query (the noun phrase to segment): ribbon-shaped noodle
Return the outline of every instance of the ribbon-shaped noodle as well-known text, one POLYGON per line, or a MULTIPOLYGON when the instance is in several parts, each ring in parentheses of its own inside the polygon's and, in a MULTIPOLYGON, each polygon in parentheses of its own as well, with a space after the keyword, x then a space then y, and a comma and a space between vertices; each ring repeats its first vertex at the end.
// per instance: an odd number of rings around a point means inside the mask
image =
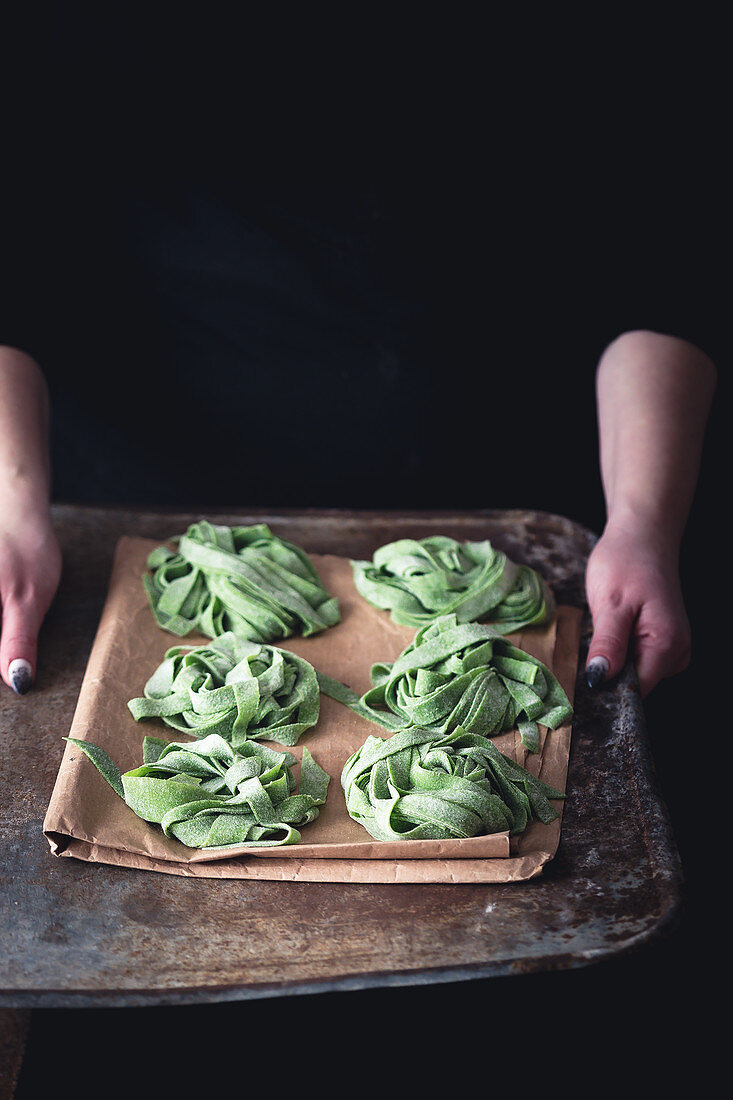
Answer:
POLYGON ((390 611, 393 621, 401 625, 420 627, 445 614, 455 614, 458 622, 489 621, 499 633, 505 634, 550 620, 556 610, 553 595, 543 577, 529 566, 512 562, 505 553, 492 547, 488 540, 459 542, 447 536, 436 535, 419 540, 401 539, 380 547, 374 554, 371 562, 352 560, 354 583, 359 593, 372 605, 390 611))
POLYGON ((484 623, 459 623, 453 614, 441 617, 420 629, 396 661, 374 664, 371 669, 372 688, 361 696, 320 672, 316 674, 322 692, 351 708, 362 716, 391 730, 416 726, 444 736, 460 726, 467 732, 487 736, 518 728, 525 748, 533 752, 539 751, 539 724, 555 730, 572 716, 572 706, 554 673, 535 657, 517 647, 484 623))
POLYGON ((549 799, 564 799, 564 794, 540 780, 496 749, 490 739, 466 732, 459 726, 448 737, 415 727, 400 731, 385 740, 371 735, 347 761, 342 771, 341 782, 350 816, 378 840, 398 840, 463 838, 498 832, 521 833, 533 818, 547 824, 559 816, 549 799))
POLYGON ((289 752, 282 753, 250 740, 236 750, 218 734, 211 734, 198 742, 170 742, 147 736, 143 743, 143 765, 123 774, 103 748, 76 738, 65 738, 84 752, 111 786, 140 819, 160 825, 164 833, 193 848, 247 846, 270 847, 296 843, 301 839, 300 829, 315 819, 325 801, 330 778, 304 747, 298 793, 291 767, 297 762, 289 752))
POLYGON ((189 527, 185 534, 172 540, 176 548, 160 545, 149 555, 147 563, 151 572, 144 575, 143 582, 155 619, 162 628, 181 637, 195 631, 213 638, 230 631, 253 641, 265 642, 299 633, 309 636, 337 623, 340 618, 338 600, 327 592, 307 554, 298 546, 274 535, 266 524, 229 527, 203 521, 189 527))
POLYGON ((174 646, 167 651, 162 662, 146 683, 143 697, 130 700, 128 706, 136 720, 158 718, 174 729, 198 738, 217 733, 239 750, 247 740, 264 738, 289 746, 294 745, 305 731, 317 724, 320 708, 319 688, 315 670, 306 660, 288 651, 249 641, 229 632, 202 646, 174 646))

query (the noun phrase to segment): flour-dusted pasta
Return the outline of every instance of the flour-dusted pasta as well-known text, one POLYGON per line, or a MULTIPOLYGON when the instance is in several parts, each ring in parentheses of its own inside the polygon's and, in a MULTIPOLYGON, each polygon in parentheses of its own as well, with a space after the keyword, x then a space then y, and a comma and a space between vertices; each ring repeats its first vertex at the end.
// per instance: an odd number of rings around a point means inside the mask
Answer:
POLYGON ((455 614, 458 622, 487 621, 500 633, 510 633, 527 626, 549 621, 555 610, 554 597, 543 577, 531 567, 511 561, 505 553, 493 547, 488 540, 459 542, 447 536, 435 535, 420 540, 402 539, 384 545, 375 552, 371 561, 352 560, 354 583, 359 593, 373 606, 391 611, 392 620, 401 625, 420 627, 445 614, 455 614))
POLYGON ((202 521, 190 526, 184 534, 154 549, 148 557, 149 573, 144 575, 143 582, 155 619, 162 628, 181 637, 196 631, 213 638, 223 633, 232 632, 254 641, 267 642, 300 633, 306 637, 324 630, 340 621, 339 601, 328 593, 309 557, 302 548, 275 535, 266 524, 230 527, 202 521))
POLYGON ((321 672, 316 673, 321 691, 372 721, 391 730, 417 726, 445 735, 460 725, 469 732, 486 736, 518 728, 525 748, 536 753, 539 747, 539 724, 555 730, 572 716, 572 707, 563 688, 551 670, 533 656, 514 645, 488 625, 477 623, 459 623, 455 615, 445 615, 418 630, 413 640, 394 662, 374 663, 370 673, 373 686, 361 696, 321 672))
POLYGON ((349 814, 377 840, 458 839, 504 831, 513 835, 522 832, 533 819, 547 824, 559 816, 551 801, 565 796, 498 751, 490 739, 466 732, 460 726, 446 737, 414 726, 382 739, 371 735, 344 765, 341 781, 349 814))
POLYGON ((229 632, 201 646, 175 646, 170 648, 145 685, 143 696, 130 700, 127 705, 136 720, 157 718, 176 730, 200 738, 216 732, 239 749, 247 740, 262 738, 293 746, 305 731, 316 725, 320 709, 319 687, 315 671, 308 661, 288 651, 272 646, 249 641, 229 632))
POLYGON ((165 834, 192 848, 213 848, 247 846, 270 847, 296 843, 301 839, 300 830, 318 816, 320 807, 325 803, 330 779, 304 747, 297 793, 292 767, 297 762, 291 753, 278 751, 254 741, 246 741, 238 751, 217 733, 193 742, 168 742, 151 736, 143 740, 143 765, 122 774, 105 749, 84 740, 65 738, 87 755, 112 788, 139 818, 159 826, 165 834))

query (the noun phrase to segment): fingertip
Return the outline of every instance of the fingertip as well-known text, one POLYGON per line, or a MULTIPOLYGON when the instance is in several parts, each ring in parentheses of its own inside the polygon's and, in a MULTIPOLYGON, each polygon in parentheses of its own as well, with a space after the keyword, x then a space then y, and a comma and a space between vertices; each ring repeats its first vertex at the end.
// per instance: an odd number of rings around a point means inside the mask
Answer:
POLYGON ((9 662, 7 670, 7 679, 9 684, 16 694, 20 695, 24 695, 31 689, 33 682, 33 669, 31 663, 24 658, 15 658, 9 662))
POLYGON ((586 667, 586 682, 591 689, 596 689, 608 679, 610 668, 610 662, 604 655, 597 654, 589 658, 586 667))
POLYGON ((2 636, 0 638, 0 668, 3 680, 9 685, 16 694, 25 695, 33 685, 35 676, 37 656, 37 631, 26 613, 14 603, 10 602, 3 606, 2 636))
POLYGON ((627 647, 622 645, 618 639, 597 636, 591 640, 585 667, 586 678, 589 688, 596 689, 614 678, 622 671, 626 658, 627 647))
POLYGON ((591 688, 597 688, 619 674, 624 666, 628 649, 631 626, 630 617, 606 612, 596 616, 592 638, 589 644, 586 665, 586 676, 588 684, 591 688))

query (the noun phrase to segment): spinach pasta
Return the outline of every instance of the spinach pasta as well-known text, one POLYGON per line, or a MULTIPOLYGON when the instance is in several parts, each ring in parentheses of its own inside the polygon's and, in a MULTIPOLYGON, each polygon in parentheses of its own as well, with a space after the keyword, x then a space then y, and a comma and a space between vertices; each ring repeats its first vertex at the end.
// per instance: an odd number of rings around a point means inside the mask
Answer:
POLYGON ((551 801, 565 796, 498 751, 490 740, 458 728, 445 737, 414 726, 382 739, 371 735, 344 765, 341 780, 349 815, 378 840, 458 839, 504 831, 513 835, 523 832, 533 819, 547 824, 559 816, 551 801))
POLYGON ((306 660, 290 652, 273 646, 251 642, 232 633, 227 633, 202 646, 177 646, 170 648, 145 685, 143 696, 130 700, 127 705, 136 720, 159 719, 172 728, 198 738, 217 733, 239 749, 248 739, 267 739, 292 747, 304 732, 315 725, 319 717, 320 697, 315 670, 306 660))
POLYGON ((339 601, 328 593, 309 557, 302 548, 273 534, 266 524, 230 527, 202 521, 190 526, 184 534, 153 550, 146 561, 150 571, 143 576, 143 584, 156 621, 164 629, 181 637, 195 631, 213 638, 229 631, 254 641, 267 642, 300 633, 305 637, 324 630, 340 621, 339 601))
POLYGON ((490 622, 498 632, 505 634, 550 620, 554 613, 554 600, 551 590, 541 575, 531 567, 511 561, 505 553, 493 547, 488 540, 459 542, 447 536, 433 535, 421 540, 401 539, 382 546, 375 552, 371 561, 352 560, 354 582, 358 592, 373 606, 391 611, 392 620, 401 625, 420 627, 446 614, 454 614, 458 622, 483 621, 490 622))
POLYGON ((528 751, 539 750, 539 724, 556 729, 570 718, 573 710, 562 686, 549 668, 483 623, 459 623, 455 615, 446 615, 423 627, 395 661, 374 664, 371 669, 372 688, 360 696, 342 683, 317 672, 321 692, 348 706, 362 716, 392 731, 417 725, 445 736, 460 725, 465 731, 486 736, 517 728, 528 751))
POLYGON ((214 848, 244 846, 270 847, 298 843, 301 829, 316 818, 325 800, 330 779, 304 747, 298 791, 292 769, 297 760, 290 753, 280 752, 250 740, 236 750, 218 734, 211 734, 201 740, 190 742, 170 742, 147 736, 143 743, 143 765, 122 774, 105 749, 83 740, 66 738, 87 756, 117 794, 139 818, 159 826, 165 834, 192 848, 214 848))

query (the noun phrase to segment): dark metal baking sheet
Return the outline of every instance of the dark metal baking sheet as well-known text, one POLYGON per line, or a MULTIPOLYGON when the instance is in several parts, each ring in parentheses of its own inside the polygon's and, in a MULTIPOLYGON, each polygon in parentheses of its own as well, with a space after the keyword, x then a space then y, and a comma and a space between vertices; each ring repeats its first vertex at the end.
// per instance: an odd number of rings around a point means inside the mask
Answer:
MULTIPOLYGON (((200 514, 147 513, 57 505, 53 511, 65 557, 64 577, 41 636, 38 682, 25 698, 0 692, 0 748, 3 779, 0 907, 4 948, 0 972, 0 1005, 29 1008, 190 1004, 317 992, 458 981, 579 967, 624 954, 663 935, 676 922, 681 903, 681 868, 665 805, 656 786, 642 707, 632 666, 610 687, 592 694, 578 675, 566 803, 559 851, 541 877, 524 883, 479 885, 382 885, 191 879, 54 858, 41 829, 105 595, 114 547, 120 534, 134 534, 163 539, 182 530, 200 514)), ((208 515, 218 522, 269 522, 273 529, 313 552, 365 557, 392 538, 441 532, 459 538, 489 538, 513 557, 539 567, 550 580, 560 601, 584 607, 583 570, 596 536, 565 517, 526 511, 384 513, 331 511, 258 513, 208 515)), ((589 625, 586 613, 578 662, 582 670, 589 625)))

